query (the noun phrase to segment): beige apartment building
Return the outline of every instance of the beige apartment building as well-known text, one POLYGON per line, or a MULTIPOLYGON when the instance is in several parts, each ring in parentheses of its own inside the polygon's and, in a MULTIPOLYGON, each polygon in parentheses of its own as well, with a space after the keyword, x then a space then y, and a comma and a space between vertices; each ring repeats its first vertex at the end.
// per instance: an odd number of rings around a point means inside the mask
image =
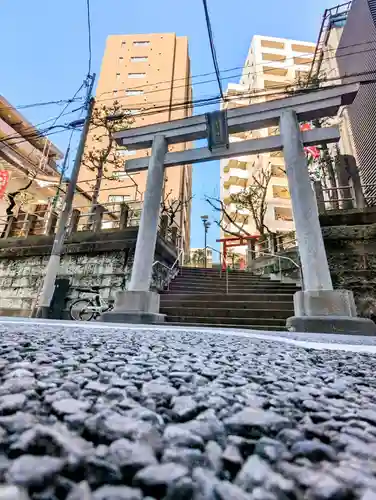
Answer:
MULTIPOLYGON (((250 104, 272 100, 283 97, 288 86, 299 80, 303 80, 310 70, 315 47, 314 43, 262 36, 253 37, 248 55, 239 84, 230 83, 227 90, 228 100, 224 107, 229 108, 240 107, 250 104)), ((231 217, 250 234, 258 234, 254 220, 248 210, 239 210, 232 201, 231 195, 235 195, 255 183, 254 178, 261 181, 265 173, 271 172, 271 177, 267 187, 265 224, 270 231, 278 234, 292 232, 294 228, 290 197, 288 190, 287 178, 285 173, 283 156, 281 152, 276 152, 221 160, 221 198, 224 202, 231 217)), ((277 128, 268 128, 251 132, 236 134, 230 137, 230 141, 238 141, 251 138, 265 137, 279 133, 277 128)), ((239 234, 239 228, 229 222, 225 229, 232 233, 239 234)), ((222 231, 221 237, 230 236, 226 231, 222 231)), ((246 250, 239 248, 239 254, 246 250)))
MULTIPOLYGON (((187 103, 192 100, 190 61, 188 51, 188 39, 171 33, 115 35, 108 36, 96 93, 96 106, 104 105, 111 106, 116 100, 122 107, 134 120, 132 126, 142 126, 191 116, 193 110, 187 103)), ((108 170, 101 184, 99 203, 114 209, 124 202, 140 211, 146 184, 147 172, 143 171, 129 176, 124 171, 112 172, 109 164, 108 170)), ((171 202, 182 199, 182 209, 175 215, 175 223, 178 227, 180 238, 180 247, 188 251, 190 238, 190 219, 192 183, 192 174, 190 165, 169 168, 166 172, 164 192, 171 202)), ((90 193, 93 189, 93 180, 96 174, 82 164, 79 179, 80 188, 90 193)), ((128 158, 149 155, 150 151, 134 151, 118 147, 118 154, 123 156, 124 161, 128 158)), ((98 146, 94 131, 89 133, 86 151, 98 146)), ((169 151, 185 149, 185 145, 170 146, 169 151)))

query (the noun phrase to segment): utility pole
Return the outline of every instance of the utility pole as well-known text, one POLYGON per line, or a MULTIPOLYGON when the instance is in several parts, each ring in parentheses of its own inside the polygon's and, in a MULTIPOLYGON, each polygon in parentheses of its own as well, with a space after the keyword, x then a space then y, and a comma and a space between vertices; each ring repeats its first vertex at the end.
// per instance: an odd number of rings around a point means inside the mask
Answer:
POLYGON ((63 209, 60 216, 56 233, 50 257, 47 266, 40 298, 36 316, 40 318, 47 318, 55 288, 55 282, 58 272, 60 264, 60 259, 63 247, 66 228, 71 211, 81 163, 88 133, 95 101, 91 96, 95 79, 95 75, 89 75, 90 81, 88 88, 86 103, 87 113, 83 124, 83 128, 80 139, 70 180, 68 184, 63 209))

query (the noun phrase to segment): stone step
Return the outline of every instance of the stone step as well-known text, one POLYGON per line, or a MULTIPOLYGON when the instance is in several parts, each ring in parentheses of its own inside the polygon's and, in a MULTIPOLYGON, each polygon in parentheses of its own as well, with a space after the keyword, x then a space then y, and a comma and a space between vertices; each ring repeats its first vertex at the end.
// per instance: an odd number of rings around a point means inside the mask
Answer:
MULTIPOLYGON (((266 281, 264 282, 256 280, 238 280, 228 280, 227 283, 232 286, 240 286, 238 287, 247 286, 274 287, 283 287, 281 288, 290 287, 300 288, 294 283, 282 283, 279 281, 266 281)), ((200 286, 198 285, 218 286, 222 285, 226 286, 226 279, 213 279, 209 280, 203 279, 194 279, 182 277, 178 277, 171 281, 170 286, 175 285, 180 285, 184 284, 195 285, 200 286)))
POLYGON ((166 309, 180 309, 183 307, 188 310, 192 308, 209 309, 252 310, 289 311, 293 311, 293 300, 281 301, 264 301, 260 300, 255 301, 241 300, 227 300, 225 296, 218 299, 200 297, 200 299, 195 299, 190 296, 190 299, 180 299, 176 295, 168 296, 163 295, 160 300, 161 308, 166 309))
POLYGON ((217 303, 222 301, 246 303, 259 301, 262 302, 283 302, 290 301, 291 304, 293 300, 293 294, 288 292, 286 293, 253 293, 255 294, 240 293, 236 294, 232 293, 227 294, 215 292, 213 293, 200 293, 199 300, 191 294, 182 292, 172 292, 167 290, 160 293, 160 301, 163 303, 172 301, 183 302, 198 300, 200 303, 214 301, 217 303))
POLYGON ((286 322, 285 319, 263 318, 253 318, 231 317, 207 317, 200 316, 202 317, 182 316, 167 316, 166 319, 167 322, 181 323, 192 323, 192 318, 194 323, 201 324, 212 324, 217 326, 220 325, 237 325, 247 327, 257 328, 264 325, 269 327, 273 330, 277 326, 284 327, 286 322))
MULTIPOLYGON (((300 289, 290 285, 285 286, 277 285, 266 286, 264 285, 252 285, 242 286, 229 284, 228 289, 232 293, 258 293, 256 292, 272 293, 289 292, 292 294, 300 289)), ((185 284, 171 283, 169 289, 173 292, 183 291, 187 292, 196 293, 204 292, 215 293, 221 292, 226 293, 226 284, 214 286, 209 284, 203 283, 201 285, 197 284, 191 284, 187 283, 185 284)))
POLYGON ((269 325, 250 325, 228 324, 201 323, 189 322, 179 322, 171 321, 169 318, 165 318, 168 325, 182 327, 193 327, 206 329, 207 328, 221 328, 229 330, 229 333, 233 329, 243 329, 259 331, 285 331, 287 330, 285 326, 269 325))
MULTIPOLYGON (((179 275, 200 276, 210 277, 221 276, 219 275, 225 276, 226 272, 222 270, 222 274, 218 269, 214 272, 210 272, 198 270, 193 271, 191 270, 180 269, 179 275)), ((229 277, 230 276, 240 277, 247 276, 254 277, 262 279, 269 279, 268 276, 259 275, 251 272, 245 271, 233 272, 235 271, 228 271, 227 273, 229 277)))
POLYGON ((237 318, 246 318, 253 322, 255 318, 260 319, 267 319, 267 321, 274 320, 286 320, 288 317, 293 316, 293 308, 291 302, 289 309, 282 310, 278 309, 266 309, 256 308, 239 309, 233 310, 232 308, 214 307, 191 307, 190 305, 186 307, 171 307, 163 305, 160 309, 161 313, 165 314, 169 317, 177 316, 194 317, 204 317, 209 318, 218 317, 231 319, 234 315, 237 318))
MULTIPOLYGON (((210 283, 226 282, 226 277, 224 274, 222 277, 218 276, 214 277, 188 276, 184 275, 177 275, 173 281, 176 282, 183 281, 202 282, 204 281, 210 283)), ((252 276, 248 276, 240 277, 229 276, 227 279, 228 282, 247 283, 252 283, 269 284, 274 282, 277 280, 264 279, 260 279, 252 276)))

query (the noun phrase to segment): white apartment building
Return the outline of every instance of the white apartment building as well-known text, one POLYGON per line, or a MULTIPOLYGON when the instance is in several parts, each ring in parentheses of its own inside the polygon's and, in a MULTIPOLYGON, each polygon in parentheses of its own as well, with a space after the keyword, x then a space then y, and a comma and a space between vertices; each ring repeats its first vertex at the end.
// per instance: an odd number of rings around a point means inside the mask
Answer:
MULTIPOLYGON (((248 55, 239 84, 230 83, 227 90, 227 95, 230 100, 224 107, 229 108, 239 107, 254 103, 277 99, 286 96, 286 87, 308 75, 315 50, 315 43, 255 35, 253 38, 248 55)), ((254 178, 258 179, 271 170, 272 175, 267 189, 266 198, 267 208, 265 218, 265 224, 271 232, 278 233, 290 232, 294 230, 294 225, 282 152, 276 152, 221 160, 221 197, 232 219, 236 218, 237 223, 243 227, 251 234, 258 234, 252 215, 246 210, 239 210, 231 200, 231 195, 239 193, 248 187, 255 184, 254 178)), ((260 137, 265 137, 279 133, 277 128, 269 128, 234 135, 230 137, 230 142, 260 137)), ((225 229, 232 233, 239 233, 239 229, 229 222, 225 229)), ((228 232, 222 230, 221 237, 231 236, 228 232)), ((243 253, 240 248, 238 253, 243 253)))

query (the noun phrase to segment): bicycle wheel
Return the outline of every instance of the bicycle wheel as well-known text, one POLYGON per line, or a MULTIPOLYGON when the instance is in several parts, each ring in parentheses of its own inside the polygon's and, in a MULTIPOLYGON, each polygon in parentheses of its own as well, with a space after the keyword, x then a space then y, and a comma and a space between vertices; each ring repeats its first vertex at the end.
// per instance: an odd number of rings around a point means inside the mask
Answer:
POLYGON ((90 321, 93 317, 95 313, 94 309, 95 305, 91 300, 87 299, 78 299, 72 303, 70 307, 70 315, 72 320, 79 321, 90 321))

